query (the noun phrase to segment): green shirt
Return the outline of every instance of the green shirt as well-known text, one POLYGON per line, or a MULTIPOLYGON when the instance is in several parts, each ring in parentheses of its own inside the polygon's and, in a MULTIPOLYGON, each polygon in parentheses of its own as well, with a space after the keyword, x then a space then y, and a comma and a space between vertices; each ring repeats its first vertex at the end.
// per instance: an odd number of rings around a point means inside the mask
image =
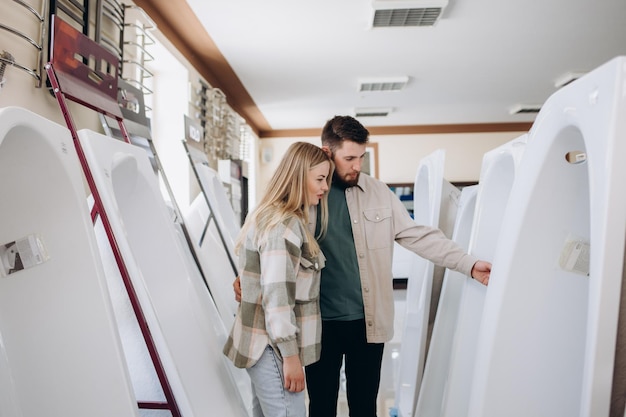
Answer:
POLYGON ((322 271, 321 277, 320 306, 323 320, 339 320, 344 321, 360 319, 364 318, 364 310, 359 269, 350 219, 345 194, 345 188, 340 185, 333 183, 330 188, 328 200, 329 210, 329 222, 326 236, 319 243, 322 251, 326 258, 326 266, 322 271))

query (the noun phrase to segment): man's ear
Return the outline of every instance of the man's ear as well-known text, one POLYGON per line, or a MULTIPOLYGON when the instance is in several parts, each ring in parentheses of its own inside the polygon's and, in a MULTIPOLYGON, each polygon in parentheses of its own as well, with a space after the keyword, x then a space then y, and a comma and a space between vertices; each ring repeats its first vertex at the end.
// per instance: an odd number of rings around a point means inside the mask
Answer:
POLYGON ((332 158, 332 153, 329 147, 324 145, 324 146, 321 147, 321 148, 327 155, 328 156, 332 158))

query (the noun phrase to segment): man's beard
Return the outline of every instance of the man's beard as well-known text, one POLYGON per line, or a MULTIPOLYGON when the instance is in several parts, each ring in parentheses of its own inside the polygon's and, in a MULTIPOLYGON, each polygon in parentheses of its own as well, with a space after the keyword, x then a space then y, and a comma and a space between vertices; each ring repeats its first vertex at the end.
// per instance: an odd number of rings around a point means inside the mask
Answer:
POLYGON ((333 174, 333 182, 342 186, 345 188, 352 187, 357 185, 360 173, 357 173, 356 178, 351 180, 347 180, 339 176, 336 170, 333 174))

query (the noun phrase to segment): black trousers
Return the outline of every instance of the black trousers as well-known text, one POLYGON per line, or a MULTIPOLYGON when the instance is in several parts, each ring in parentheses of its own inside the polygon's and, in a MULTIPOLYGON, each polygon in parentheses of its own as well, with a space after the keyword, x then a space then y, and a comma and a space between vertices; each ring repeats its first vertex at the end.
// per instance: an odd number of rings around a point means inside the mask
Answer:
POLYGON ((366 343, 365 323, 363 319, 354 321, 323 321, 322 328, 322 342, 321 359, 317 362, 306 367, 306 378, 309 401, 309 417, 336 417, 341 365, 345 354, 345 365, 347 400, 351 417, 376 417, 377 399, 380 381, 380 375, 384 343, 374 344, 366 343))

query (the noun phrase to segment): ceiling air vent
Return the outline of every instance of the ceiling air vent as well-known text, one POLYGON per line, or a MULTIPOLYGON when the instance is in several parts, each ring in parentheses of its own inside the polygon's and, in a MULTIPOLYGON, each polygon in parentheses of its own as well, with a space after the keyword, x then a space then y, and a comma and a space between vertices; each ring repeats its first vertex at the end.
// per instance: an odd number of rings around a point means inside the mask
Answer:
POLYGON ((540 109, 541 109, 541 105, 535 105, 520 104, 516 105, 510 109, 509 114, 513 115, 516 114, 532 114, 539 113, 540 109))
POLYGON ((397 91, 401 90, 405 87, 408 82, 409 78, 408 76, 399 77, 379 79, 363 79, 359 81, 358 92, 376 92, 397 91))
POLYGON ((428 26, 434 26, 441 16, 444 9, 448 5, 448 0, 374 0, 373 5, 374 13, 372 23, 372 28, 391 27, 405 27, 428 26))
POLYGON ((556 88, 561 88, 569 84, 584 75, 586 73, 580 72, 567 72, 557 79, 554 84, 556 88))
POLYGON ((355 108, 355 118, 372 117, 387 117, 392 110, 391 108, 355 108))

